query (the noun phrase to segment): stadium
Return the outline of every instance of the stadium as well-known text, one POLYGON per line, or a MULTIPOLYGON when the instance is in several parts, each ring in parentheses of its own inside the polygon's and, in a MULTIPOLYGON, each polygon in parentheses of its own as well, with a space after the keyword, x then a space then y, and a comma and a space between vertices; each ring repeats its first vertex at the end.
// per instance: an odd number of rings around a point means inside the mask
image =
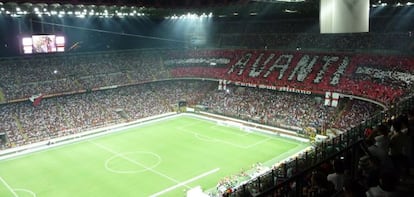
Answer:
POLYGON ((0 1, 0 197, 11 197, 168 196, 205 197, 298 196, 411 196, 414 192, 414 22, 414 2, 403 0, 188 0, 169 1, 165 0, 120 1, 48 0, 0 1))

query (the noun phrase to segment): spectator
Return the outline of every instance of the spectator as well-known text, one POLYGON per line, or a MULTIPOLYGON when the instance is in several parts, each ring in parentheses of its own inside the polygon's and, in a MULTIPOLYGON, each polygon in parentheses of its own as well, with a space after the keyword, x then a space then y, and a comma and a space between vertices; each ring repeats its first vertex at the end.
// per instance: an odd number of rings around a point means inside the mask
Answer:
POLYGON ((333 183, 336 191, 341 191, 343 190, 345 177, 344 173, 345 171, 344 166, 342 161, 337 159, 338 160, 334 160, 333 165, 334 169, 334 173, 330 174, 327 176, 327 180, 333 183))
POLYGON ((395 175, 395 174, 388 172, 384 172, 380 174, 379 178, 379 182, 378 186, 370 187, 366 193, 366 197, 395 197, 399 196, 398 193, 395 188, 398 183, 398 179, 395 175))

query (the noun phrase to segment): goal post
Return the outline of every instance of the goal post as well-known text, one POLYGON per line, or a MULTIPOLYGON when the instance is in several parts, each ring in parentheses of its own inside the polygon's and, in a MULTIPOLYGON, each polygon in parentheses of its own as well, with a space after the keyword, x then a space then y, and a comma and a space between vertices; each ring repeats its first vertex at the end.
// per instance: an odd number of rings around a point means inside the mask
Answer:
POLYGON ((252 132, 251 127, 238 122, 236 122, 228 120, 220 121, 222 120, 217 120, 217 125, 228 127, 238 128, 243 131, 250 132, 252 132))

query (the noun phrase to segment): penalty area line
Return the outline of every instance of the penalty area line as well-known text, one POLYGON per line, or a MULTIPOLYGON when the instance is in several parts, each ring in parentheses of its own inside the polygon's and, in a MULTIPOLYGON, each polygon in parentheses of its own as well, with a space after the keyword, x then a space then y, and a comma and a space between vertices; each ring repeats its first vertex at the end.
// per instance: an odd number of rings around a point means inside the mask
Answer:
POLYGON ((209 175, 215 173, 221 169, 219 168, 217 168, 212 170, 199 175, 183 182, 177 184, 173 186, 163 190, 154 194, 150 195, 150 197, 154 197, 158 196, 175 189, 179 187, 184 186, 189 183, 204 177, 209 175))
POLYGON ((13 195, 15 197, 20 197, 18 195, 8 183, 1 177, 0 176, 0 180, 6 187, 13 195))

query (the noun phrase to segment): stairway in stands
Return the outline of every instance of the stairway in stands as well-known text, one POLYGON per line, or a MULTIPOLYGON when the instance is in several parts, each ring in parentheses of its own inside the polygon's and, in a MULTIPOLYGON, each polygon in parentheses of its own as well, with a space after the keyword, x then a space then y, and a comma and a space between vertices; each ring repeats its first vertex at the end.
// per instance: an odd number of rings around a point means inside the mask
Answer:
POLYGON ((6 102, 6 100, 5 95, 2 88, 0 86, 0 103, 2 103, 6 102))

